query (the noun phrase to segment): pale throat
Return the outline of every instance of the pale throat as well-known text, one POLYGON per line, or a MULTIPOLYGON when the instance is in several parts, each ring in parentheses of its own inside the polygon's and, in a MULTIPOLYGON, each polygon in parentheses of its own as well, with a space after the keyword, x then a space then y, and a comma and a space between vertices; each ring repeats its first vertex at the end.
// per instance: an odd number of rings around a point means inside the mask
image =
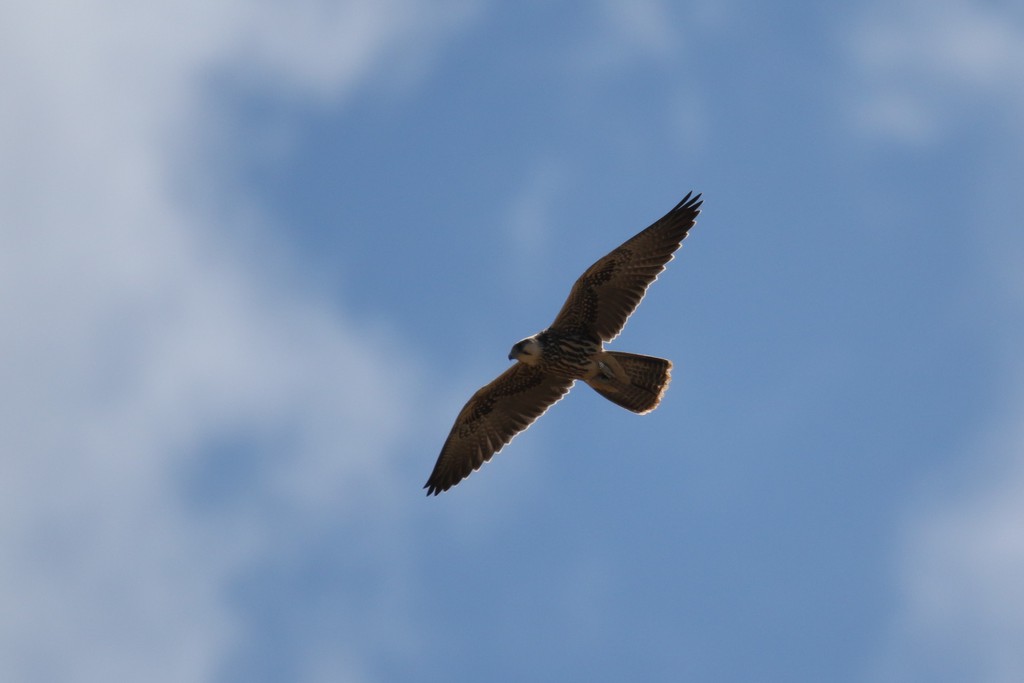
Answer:
POLYGON ((539 363, 543 360, 543 348, 540 342, 534 337, 530 337, 516 344, 513 350, 512 357, 518 361, 528 365, 535 365, 539 363))

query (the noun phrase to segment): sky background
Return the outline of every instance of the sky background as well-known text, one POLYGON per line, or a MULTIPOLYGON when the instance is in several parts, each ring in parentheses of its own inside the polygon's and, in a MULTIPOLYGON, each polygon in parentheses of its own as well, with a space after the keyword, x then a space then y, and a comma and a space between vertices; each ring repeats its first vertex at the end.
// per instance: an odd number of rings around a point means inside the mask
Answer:
POLYGON ((0 680, 13 682, 776 681, 1013 683, 1024 676, 1024 4, 957 0, 823 2, 371 0, 187 0, 171 3, 56 0, 0 6, 0 680), (463 401, 504 369, 511 344, 549 324, 576 277, 595 260, 669 210, 689 189, 705 193, 701 219, 613 348, 672 358, 675 380, 657 412, 638 418, 580 386, 484 468, 438 499, 421 490, 463 401))

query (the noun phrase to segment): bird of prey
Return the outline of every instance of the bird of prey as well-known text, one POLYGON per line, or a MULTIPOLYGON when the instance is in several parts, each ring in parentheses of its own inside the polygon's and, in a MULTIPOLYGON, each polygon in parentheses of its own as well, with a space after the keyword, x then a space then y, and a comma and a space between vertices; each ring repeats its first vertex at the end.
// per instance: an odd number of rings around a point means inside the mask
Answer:
POLYGON ((548 329, 514 344, 507 358, 518 362, 474 394, 459 413, 425 487, 428 497, 449 489, 477 469, 567 393, 576 380, 582 379, 602 396, 635 413, 644 414, 656 409, 670 381, 671 362, 661 358, 604 350, 603 344, 614 339, 695 223, 702 203, 701 196, 689 193, 669 213, 593 264, 574 284, 560 312, 548 329))

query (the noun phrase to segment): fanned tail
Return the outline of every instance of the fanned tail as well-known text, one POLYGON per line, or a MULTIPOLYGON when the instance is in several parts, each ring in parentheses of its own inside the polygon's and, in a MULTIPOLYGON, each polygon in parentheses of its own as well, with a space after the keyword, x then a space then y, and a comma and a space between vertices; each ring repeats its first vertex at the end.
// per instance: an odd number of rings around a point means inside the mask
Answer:
POLYGON ((604 397, 622 407, 636 413, 643 414, 654 410, 660 402, 671 380, 671 362, 660 358, 622 352, 606 351, 602 355, 603 371, 593 378, 586 380, 591 387, 604 397))

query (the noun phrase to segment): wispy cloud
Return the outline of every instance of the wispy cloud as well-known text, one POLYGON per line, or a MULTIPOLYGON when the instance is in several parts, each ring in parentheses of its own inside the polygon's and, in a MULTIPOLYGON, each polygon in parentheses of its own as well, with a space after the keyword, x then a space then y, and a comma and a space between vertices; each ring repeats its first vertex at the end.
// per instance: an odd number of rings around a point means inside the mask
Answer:
POLYGON ((903 551, 899 561, 900 584, 903 591, 886 653, 876 673, 877 680, 971 680, 1009 683, 1024 677, 1024 656, 1019 645, 1024 639, 1024 586, 1019 578, 1024 574, 1024 539, 1019 530, 1024 514, 1024 434, 1020 428, 1024 407, 1018 402, 1009 422, 995 425, 983 435, 958 474, 935 486, 932 494, 912 510, 903 537, 903 551))
MULTIPOLYGON (((5 549, 0 563, 0 679, 16 681, 208 681, 224 671, 228 653, 243 648, 246 635, 230 597, 235 580, 282 544, 297 543, 295 521, 324 533, 322 518, 388 495, 415 375, 404 349, 385 334, 355 323, 307 286, 282 250, 238 248, 181 179, 198 176, 216 182, 197 146, 209 132, 210 106, 204 91, 214 74, 311 101, 338 104, 366 79, 386 70, 406 73, 430 55, 455 25, 427 2, 395 2, 295 3, 189 2, 150 6, 107 2, 8 5, 0 13, 0 59, 6 104, 0 116, 0 313, 6 322, 0 338, 0 542, 5 549)), ((234 196, 222 201, 237 220, 254 218, 252 197, 234 196)), ((359 671, 357 649, 330 666, 359 671)), ((374 547, 386 565, 392 549, 374 547)))
POLYGON ((641 58, 663 58, 672 53, 673 41, 669 7, 659 0, 643 0, 639 2, 629 3, 616 0, 605 0, 600 6, 600 25, 605 30, 601 33, 605 50, 595 50, 595 54, 603 54, 607 58, 615 61, 626 60, 632 61, 641 58))
POLYGON ((524 185, 513 199, 508 220, 511 237, 516 250, 529 261, 545 246, 546 235, 551 225, 551 215, 552 206, 568 182, 568 173, 563 164, 552 160, 542 160, 532 169, 524 185))
MULTIPOLYGON (((927 495, 908 502, 895 565, 899 595, 883 655, 871 678, 884 681, 931 680, 1015 681, 1024 678, 1024 661, 1019 644, 1024 640, 1024 542, 1018 528, 1024 515, 1024 406, 1018 389, 1021 374, 1016 351, 1024 341, 1019 323, 1019 292, 994 276, 1002 257, 995 255, 989 270, 976 274, 989 309, 1001 319, 992 321, 993 346, 1015 349, 1002 356, 1002 374, 1011 379, 994 401, 998 414, 982 426, 953 469, 931 474, 927 495)), ((974 214, 978 243, 996 245, 992 252, 1014 251, 1018 238, 1000 217, 1014 214, 1016 199, 1000 179, 1021 175, 1020 153, 1006 153, 1024 143, 1024 17, 1016 6, 948 0, 933 2, 907 1, 872 5, 850 36, 853 71, 853 122, 868 136, 914 144, 932 144, 969 125, 974 135, 996 140, 989 152, 977 151, 973 193, 983 198, 974 214)))
POLYGON ((905 0, 898 3, 876 3, 854 27, 849 36, 849 46, 857 70, 851 95, 856 103, 851 109, 856 122, 866 130, 890 135, 909 142, 927 142, 963 114, 983 111, 995 103, 1000 107, 1009 106, 1017 119, 1024 108, 1024 18, 1014 6, 989 5, 958 0, 935 2, 905 0))

